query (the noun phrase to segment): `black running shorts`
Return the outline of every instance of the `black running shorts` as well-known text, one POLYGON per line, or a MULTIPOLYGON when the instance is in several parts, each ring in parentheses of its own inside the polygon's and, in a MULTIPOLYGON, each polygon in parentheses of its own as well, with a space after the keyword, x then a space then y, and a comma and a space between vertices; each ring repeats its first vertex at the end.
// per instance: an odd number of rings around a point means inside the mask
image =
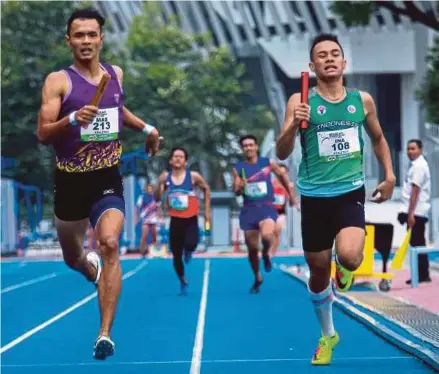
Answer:
POLYGON ((54 192, 55 204, 55 216, 61 220, 68 221, 76 221, 89 218, 92 225, 94 227, 103 213, 107 210, 112 209, 118 209, 125 215, 125 206, 123 192, 123 181, 117 166, 110 167, 88 172, 75 172, 70 173, 56 169, 55 174, 54 192))
POLYGON ((309 252, 320 252, 332 248, 336 236, 341 229, 349 227, 357 227, 365 229, 365 212, 364 208, 365 198, 365 189, 364 187, 336 197, 313 197, 301 196, 301 210, 302 242, 304 251, 309 252))

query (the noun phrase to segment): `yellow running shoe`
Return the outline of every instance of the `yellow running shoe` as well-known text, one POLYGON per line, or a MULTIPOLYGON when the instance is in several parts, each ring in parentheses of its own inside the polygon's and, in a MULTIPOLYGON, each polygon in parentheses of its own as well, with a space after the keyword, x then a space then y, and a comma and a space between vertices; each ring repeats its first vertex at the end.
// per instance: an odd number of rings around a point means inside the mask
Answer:
POLYGON ((341 292, 345 292, 349 290, 353 284, 354 282, 354 274, 340 265, 336 262, 335 283, 337 290, 341 292))
POLYGON ((333 349, 338 343, 340 339, 337 331, 333 337, 327 336, 322 336, 319 340, 318 346, 315 352, 311 362, 314 365, 330 365, 332 358, 332 353, 333 349))

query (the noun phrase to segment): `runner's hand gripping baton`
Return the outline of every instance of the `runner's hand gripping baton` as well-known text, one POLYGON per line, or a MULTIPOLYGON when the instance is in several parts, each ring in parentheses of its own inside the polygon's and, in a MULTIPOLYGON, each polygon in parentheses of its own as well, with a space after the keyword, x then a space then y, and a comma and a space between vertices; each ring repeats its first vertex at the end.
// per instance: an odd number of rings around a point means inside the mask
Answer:
POLYGON ((90 103, 90 105, 94 106, 98 106, 103 96, 104 92, 105 89, 108 83, 111 79, 111 77, 109 74, 105 73, 102 77, 98 86, 96 90, 96 92, 90 103))
MULTIPOLYGON (((99 104, 103 96, 106 87, 108 83, 111 79, 111 76, 107 73, 105 73, 102 77, 97 88, 95 93, 92 99, 89 104, 90 106, 94 106, 98 107, 99 104)), ((86 128, 90 125, 88 124, 83 124, 82 127, 86 128)))
MULTIPOLYGON (((307 72, 302 72, 301 75, 301 103, 306 104, 308 104, 309 84, 309 73, 307 72)), ((300 129, 307 129, 308 127, 308 122, 304 120, 302 120, 300 124, 300 129)))

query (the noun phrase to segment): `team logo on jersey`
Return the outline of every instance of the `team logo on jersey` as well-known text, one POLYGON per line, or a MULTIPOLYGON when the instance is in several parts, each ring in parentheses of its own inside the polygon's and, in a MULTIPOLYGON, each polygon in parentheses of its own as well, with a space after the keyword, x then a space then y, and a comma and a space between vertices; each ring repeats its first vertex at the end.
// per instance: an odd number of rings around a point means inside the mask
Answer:
POLYGON ((347 108, 348 112, 352 114, 356 112, 356 107, 352 105, 349 105, 347 108))
POLYGON ((324 115, 326 112, 326 107, 322 105, 320 105, 317 107, 317 111, 319 115, 324 115))
POLYGON ((114 94, 114 99, 118 105, 119 102, 120 96, 119 94, 118 94, 114 94))

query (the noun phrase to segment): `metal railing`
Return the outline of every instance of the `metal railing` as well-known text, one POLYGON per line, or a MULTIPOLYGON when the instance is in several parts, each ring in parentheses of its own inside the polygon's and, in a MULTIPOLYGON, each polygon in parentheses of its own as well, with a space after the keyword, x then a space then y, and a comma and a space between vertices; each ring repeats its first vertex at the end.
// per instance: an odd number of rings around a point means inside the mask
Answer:
POLYGON ((439 146, 439 126, 438 124, 426 123, 425 126, 425 133, 426 137, 427 137, 438 144, 439 146))
POLYGON ((439 125, 427 123, 425 125, 424 154, 430 168, 431 178, 431 219, 429 228, 430 230, 430 239, 433 241, 439 237, 439 125))

